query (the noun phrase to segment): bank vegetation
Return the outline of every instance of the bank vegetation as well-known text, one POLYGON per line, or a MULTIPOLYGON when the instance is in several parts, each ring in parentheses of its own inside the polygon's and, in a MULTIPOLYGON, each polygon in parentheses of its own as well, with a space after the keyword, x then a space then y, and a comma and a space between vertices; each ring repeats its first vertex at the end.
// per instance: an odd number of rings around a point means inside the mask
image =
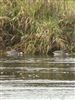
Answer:
POLYGON ((63 50, 64 52, 75 53, 75 0, 0 0, 0 50, 6 50, 11 47, 13 49, 24 52, 24 54, 41 54, 45 55, 50 54, 55 51, 58 50, 63 50))

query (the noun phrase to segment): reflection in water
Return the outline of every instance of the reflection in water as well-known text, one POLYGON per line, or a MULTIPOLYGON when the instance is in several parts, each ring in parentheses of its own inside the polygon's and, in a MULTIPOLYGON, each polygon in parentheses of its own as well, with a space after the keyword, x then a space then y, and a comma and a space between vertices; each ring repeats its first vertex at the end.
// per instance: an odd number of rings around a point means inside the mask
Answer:
POLYGON ((13 99, 22 100, 30 100, 32 97, 32 100, 44 99, 45 100, 74 100, 75 96, 75 88, 74 90, 75 84, 75 58, 62 58, 54 57, 56 58, 42 57, 44 58, 40 57, 21 57, 17 58, 2 58, 0 61, 0 100, 15 100, 13 99))
POLYGON ((75 80, 75 59, 73 58, 57 59, 59 58, 24 58, 22 59, 18 58, 20 59, 16 59, 12 60, 14 59, 1 60, 0 63, 0 77, 2 80, 6 79, 4 80, 9 79, 47 79, 51 80, 49 79, 54 80, 52 79, 56 80, 54 79, 59 80, 75 80))

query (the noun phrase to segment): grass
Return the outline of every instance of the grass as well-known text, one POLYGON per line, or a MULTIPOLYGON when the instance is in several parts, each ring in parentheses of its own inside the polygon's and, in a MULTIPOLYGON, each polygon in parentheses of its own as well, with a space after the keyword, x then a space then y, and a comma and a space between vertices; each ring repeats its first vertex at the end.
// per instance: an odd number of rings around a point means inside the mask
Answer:
MULTIPOLYGON (((7 28, 10 28, 12 26, 14 27, 13 30, 12 30, 13 32, 15 27, 16 31, 15 34, 21 34, 23 39, 22 40, 19 44, 15 44, 13 48, 18 49, 16 48, 20 48, 25 54, 48 54, 56 50, 65 50, 71 53, 71 52, 75 52, 75 10, 75 1, 73 0, 5 0, 1 0, 0 7, 0 16, 3 17, 5 16, 11 19, 10 20, 8 23, 11 25, 7 28)), ((6 22, 5 24, 7 24, 6 22)))

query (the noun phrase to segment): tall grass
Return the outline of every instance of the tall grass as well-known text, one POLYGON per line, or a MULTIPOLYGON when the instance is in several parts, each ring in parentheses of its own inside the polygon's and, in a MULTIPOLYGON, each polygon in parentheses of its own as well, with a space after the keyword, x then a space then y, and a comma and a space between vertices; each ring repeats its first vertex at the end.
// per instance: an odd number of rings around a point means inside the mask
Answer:
POLYGON ((0 7, 0 16, 6 16, 10 18, 11 20, 12 25, 16 28, 17 32, 18 33, 23 34, 21 35, 25 38, 21 41, 21 44, 16 46, 15 48, 20 48, 26 53, 31 54, 38 53, 42 54, 46 54, 50 51, 55 51, 53 50, 60 49, 65 50, 65 49, 70 52, 75 51, 75 43, 74 45, 75 39, 75 0, 1 0, 0 7))

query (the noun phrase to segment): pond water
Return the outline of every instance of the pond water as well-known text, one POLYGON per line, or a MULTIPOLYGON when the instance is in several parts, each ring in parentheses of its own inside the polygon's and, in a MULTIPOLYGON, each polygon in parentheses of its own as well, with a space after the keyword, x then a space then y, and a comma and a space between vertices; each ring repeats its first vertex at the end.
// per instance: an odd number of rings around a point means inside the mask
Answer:
POLYGON ((68 57, 64 58, 54 57, 53 58, 47 57, 40 57, 36 56, 30 57, 32 56, 27 56, 25 57, 10 57, 0 58, 0 100, 72 100, 70 99, 75 100, 75 58, 73 57, 68 57))

